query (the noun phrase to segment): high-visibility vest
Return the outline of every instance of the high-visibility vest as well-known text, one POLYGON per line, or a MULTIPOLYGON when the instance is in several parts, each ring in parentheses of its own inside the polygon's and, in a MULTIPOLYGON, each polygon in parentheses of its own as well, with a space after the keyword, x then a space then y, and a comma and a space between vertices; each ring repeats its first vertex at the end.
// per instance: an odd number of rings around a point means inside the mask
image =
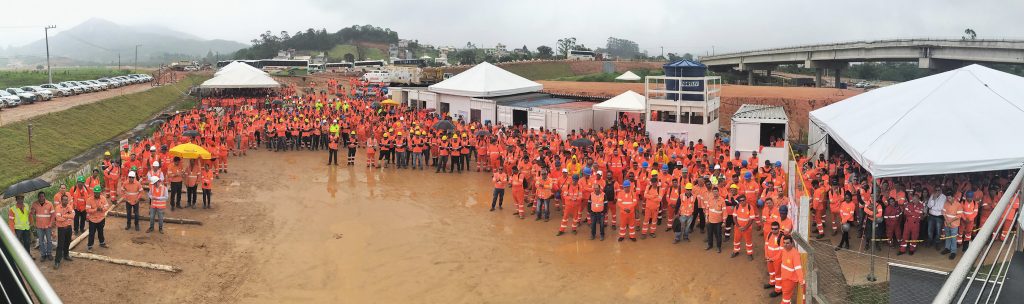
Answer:
POLYGON ((30 230, 29 216, 28 205, 26 204, 24 208, 19 210, 16 206, 10 206, 11 213, 10 218, 14 223, 14 228, 17 230, 30 230))
POLYGON ((591 211, 594 212, 603 212, 604 210, 604 197, 603 193, 595 193, 591 195, 591 211))
POLYGON ((151 208, 160 209, 166 209, 166 199, 155 199, 161 197, 166 197, 167 190, 166 186, 160 186, 158 187, 153 187, 152 192, 152 197, 154 198, 151 202, 151 208))

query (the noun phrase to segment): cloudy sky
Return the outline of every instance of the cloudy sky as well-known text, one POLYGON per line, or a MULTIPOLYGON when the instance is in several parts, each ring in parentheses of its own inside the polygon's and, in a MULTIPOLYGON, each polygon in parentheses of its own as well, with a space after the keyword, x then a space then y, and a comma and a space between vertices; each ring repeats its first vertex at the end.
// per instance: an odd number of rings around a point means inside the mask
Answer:
POLYGON ((608 36, 633 40, 653 55, 662 52, 689 52, 701 55, 714 51, 718 53, 801 44, 853 40, 910 37, 959 37, 964 28, 974 28, 981 38, 1024 38, 1024 0, 881 0, 832 1, 810 0, 617 0, 524 0, 502 1, 480 0, 362 0, 358 1, 336 0, 189 0, 161 1, 117 0, 49 0, 44 10, 38 1, 12 0, 4 4, 5 17, 0 20, 0 46, 18 46, 41 38, 43 24, 56 24, 58 32, 91 18, 100 18, 126 25, 156 24, 209 39, 216 38, 247 42, 267 30, 292 32, 312 27, 333 31, 355 24, 371 24, 394 29, 402 37, 439 45, 463 46, 468 40, 481 47, 503 43, 511 47, 553 45, 560 37, 577 37, 579 42, 591 47, 603 46, 608 36))

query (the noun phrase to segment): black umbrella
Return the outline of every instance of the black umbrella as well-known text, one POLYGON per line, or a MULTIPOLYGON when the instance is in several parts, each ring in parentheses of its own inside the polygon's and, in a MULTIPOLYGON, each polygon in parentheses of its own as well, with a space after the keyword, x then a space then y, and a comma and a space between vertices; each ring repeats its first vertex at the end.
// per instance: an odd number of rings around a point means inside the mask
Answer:
POLYGON ((199 132, 195 130, 187 130, 182 133, 182 135, 189 137, 197 137, 199 136, 199 132))
POLYGON ((434 124, 433 127, 434 129, 449 130, 454 130, 455 128, 454 123, 453 125, 451 121, 446 120, 442 120, 434 124))
POLYGON ((490 132, 486 130, 479 130, 475 132, 475 136, 485 136, 490 135, 490 132))
POLYGON ((590 140, 586 138, 582 138, 574 140, 571 143, 572 146, 579 147, 590 147, 594 145, 593 141, 590 140))
POLYGON ((382 106, 381 105, 379 102, 374 102, 372 103, 371 103, 370 107, 374 109, 376 109, 382 106))
POLYGON ((9 187, 5 191, 3 197, 8 198, 38 190, 48 188, 51 184, 39 178, 34 178, 36 179, 27 180, 20 182, 9 187))
POLYGON ((275 105, 280 105, 284 104, 284 101, 280 100, 274 100, 272 103, 275 105))

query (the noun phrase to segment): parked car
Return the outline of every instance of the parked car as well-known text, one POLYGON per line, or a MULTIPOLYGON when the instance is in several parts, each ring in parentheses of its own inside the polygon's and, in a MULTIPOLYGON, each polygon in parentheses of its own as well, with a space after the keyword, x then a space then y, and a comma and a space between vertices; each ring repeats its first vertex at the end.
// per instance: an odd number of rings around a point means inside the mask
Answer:
POLYGON ((72 81, 72 82, 84 87, 85 88, 90 92, 97 92, 101 90, 102 89, 98 86, 82 81, 72 81))
POLYGON ((20 98, 23 104, 30 104, 36 102, 38 99, 36 95, 25 91, 18 88, 7 88, 6 90, 7 92, 20 98))
POLYGON ((15 107, 21 104, 21 101, 19 97, 9 93, 4 90, 0 90, 0 107, 4 108, 15 107))
POLYGON ((118 80, 122 82, 125 85, 131 85, 136 83, 131 79, 126 76, 118 76, 113 78, 118 80))
POLYGON ((105 84, 109 87, 107 88, 116 88, 120 86, 119 83, 109 78, 102 78, 95 80, 101 83, 105 84))
POLYGON ((87 89, 79 85, 69 81, 65 81, 58 84, 62 87, 72 90, 73 94, 80 94, 87 93, 87 89))
POLYGON ((69 88, 66 88, 58 84, 48 83, 50 84, 44 84, 39 87, 41 87, 50 90, 54 95, 58 97, 62 97, 74 95, 74 91, 69 88))
POLYGON ((153 77, 151 75, 145 74, 140 74, 140 75, 143 79, 144 82, 149 82, 153 80, 153 77))
POLYGON ((109 89, 109 85, 99 82, 95 80, 86 80, 83 82, 85 82, 91 85, 97 86, 101 91, 109 89))
POLYGON ((37 95, 37 98, 42 101, 48 101, 53 99, 54 95, 50 90, 43 88, 39 86, 25 86, 20 89, 37 95))

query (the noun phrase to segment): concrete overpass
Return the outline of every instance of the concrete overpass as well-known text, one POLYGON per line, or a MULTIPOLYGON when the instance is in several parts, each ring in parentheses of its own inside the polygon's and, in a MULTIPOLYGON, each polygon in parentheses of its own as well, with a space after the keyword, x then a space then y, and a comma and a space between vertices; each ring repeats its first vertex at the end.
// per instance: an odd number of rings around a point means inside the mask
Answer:
POLYGON ((753 84, 753 70, 765 70, 769 76, 773 68, 785 64, 797 64, 816 69, 816 85, 822 86, 821 77, 826 68, 834 71, 835 83, 839 84, 841 71, 849 66, 849 62, 867 62, 896 61, 917 62, 920 68, 942 70, 954 69, 973 63, 995 63, 1024 64, 1024 40, 983 40, 939 39, 896 39, 887 40, 844 42, 748 51, 726 54, 700 57, 700 62, 717 71, 736 69, 747 72, 749 82, 753 84))

